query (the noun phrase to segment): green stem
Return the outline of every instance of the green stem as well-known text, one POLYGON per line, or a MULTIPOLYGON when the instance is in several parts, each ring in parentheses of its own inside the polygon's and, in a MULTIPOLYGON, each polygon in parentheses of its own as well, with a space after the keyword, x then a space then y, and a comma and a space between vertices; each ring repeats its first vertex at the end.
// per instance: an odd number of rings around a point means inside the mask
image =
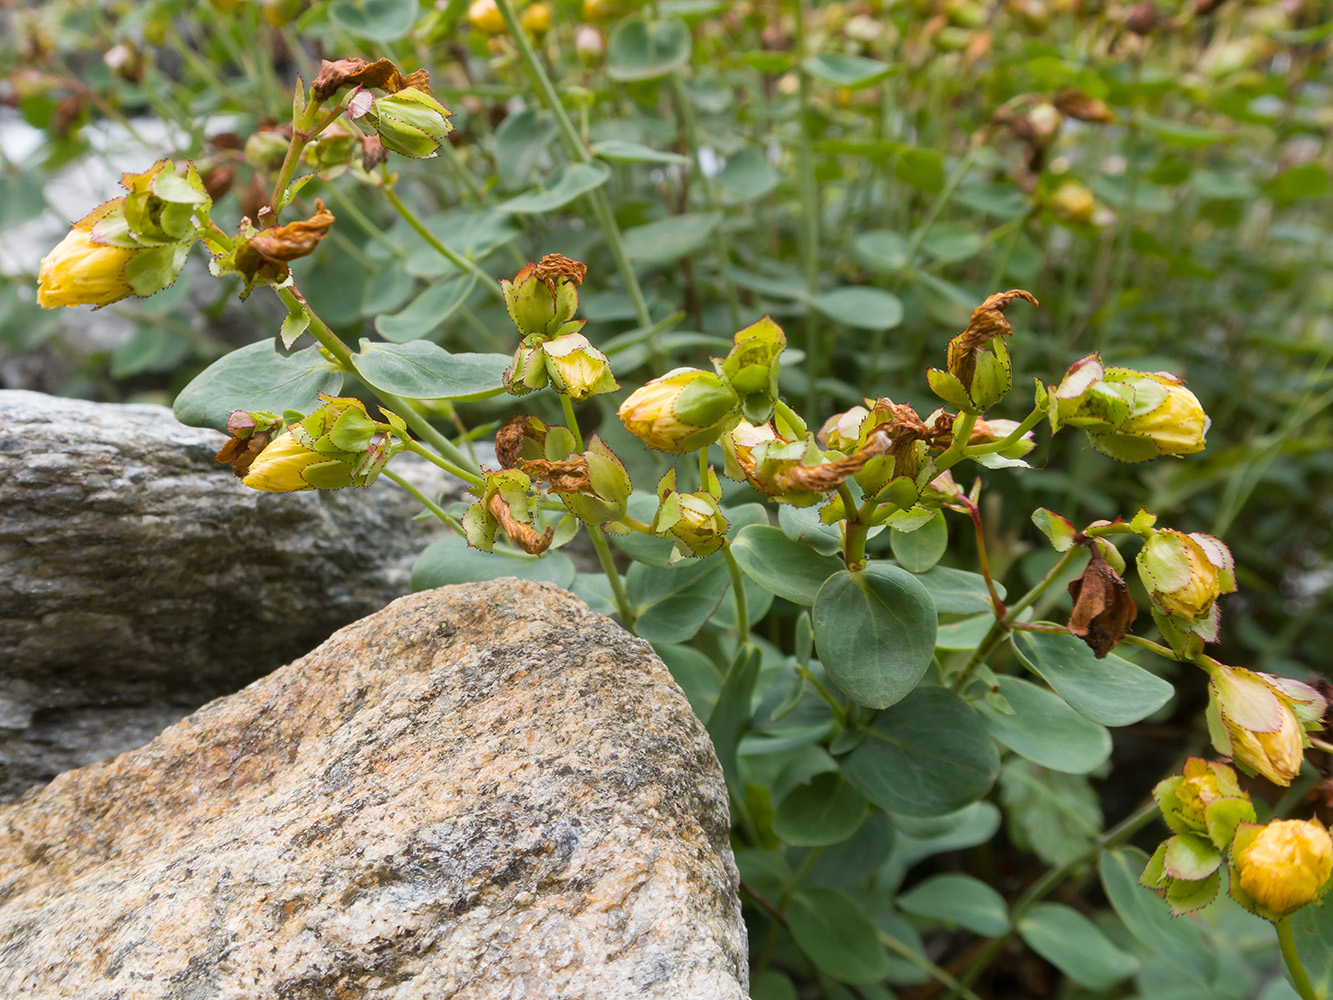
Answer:
MULTIPOLYGON (((804 4, 799 0, 794 0, 794 16, 793 58, 798 71, 800 140, 797 151, 798 187, 802 221, 800 246, 807 292, 811 297, 819 292, 820 201, 815 175, 813 151, 814 143, 811 126, 811 88, 809 76, 802 67, 805 59, 805 44, 804 4)), ((807 357, 805 367, 809 381, 807 393, 806 410, 814 416, 816 412, 817 391, 816 386, 823 358, 821 331, 813 309, 807 308, 805 328, 807 357)))
POLYGON ((938 473, 945 472, 964 458, 967 445, 979 415, 975 413, 963 411, 959 413, 952 428, 952 440, 950 446, 935 459, 935 466, 938 473))
MULTIPOLYGON (((706 209, 711 213, 719 210, 712 183, 703 170, 696 119, 679 74, 674 72, 670 77, 673 95, 694 163, 694 170, 706 209)), ((722 276, 732 325, 738 329, 741 324, 739 298, 735 284, 726 273, 732 262, 730 246, 725 231, 725 226, 720 224, 713 237, 713 241, 722 266, 722 276)))
POLYGON ((936 197, 928 210, 924 220, 915 232, 907 253, 908 268, 913 265, 926 236, 947 204, 953 193, 971 168, 977 155, 977 147, 969 147, 967 152, 936 197))
POLYGON ((587 529, 601 566, 610 584, 622 625, 633 633, 636 617, 619 573, 615 566, 609 544, 604 533, 600 527, 595 525, 587 525, 587 529))
POLYGON ((437 252, 461 271, 474 273, 484 285, 502 303, 504 298, 502 287, 494 279, 471 258, 457 253, 437 238, 402 201, 392 187, 384 186, 383 190, 387 199, 402 218, 437 252))
POLYGON ((957 1000, 985 971, 1017 932, 1017 928, 1028 910, 1096 856, 1100 851, 1114 847, 1126 840, 1159 814, 1156 801, 1149 801, 1098 839, 1093 845, 1065 864, 1049 871, 1028 889, 1012 908, 1010 917, 1011 929, 993 939, 958 979, 958 983, 944 1000, 957 1000))
POLYGON ((865 547, 868 537, 868 523, 862 516, 862 511, 856 504, 849 488, 844 481, 837 488, 846 515, 845 526, 844 562, 848 569, 857 570, 864 568, 866 561, 865 547))
POLYGON ((1316 992, 1308 977, 1297 950, 1288 915, 1275 923, 1281 953, 1296 991, 1303 1000, 1327 1000, 1316 992))
POLYGON ((483 478, 453 463, 424 447, 417 441, 408 439, 406 446, 408 450, 420 456, 450 474, 472 485, 479 485, 483 482, 483 478))
MULTIPOLYGON (((401 396, 376 389, 359 374, 350 350, 311 308, 295 286, 275 287, 275 292, 291 312, 304 311, 310 320, 309 331, 343 369, 357 377, 374 391, 377 397, 406 422, 411 429, 448 459, 465 469, 471 464, 467 456, 444 435, 433 427, 413 401, 401 396)), ((480 476, 474 482, 481 482, 480 476)))
POLYGON ((419 501, 425 508, 460 534, 465 533, 460 521, 454 517, 409 482, 390 469, 386 469, 381 473, 419 501))
POLYGON ((269 206, 276 215, 301 153, 313 134, 312 130, 320 107, 320 101, 315 100, 313 87, 309 95, 309 99, 299 120, 293 122, 292 137, 276 180, 269 206))
POLYGON ((739 646, 749 645, 749 621, 747 599, 741 570, 731 551, 730 541, 723 539, 722 551, 728 566, 736 608, 736 626, 739 646))
MULTIPOLYGON (((543 102, 553 114, 567 152, 579 163, 592 163, 593 159, 570 118, 555 87, 521 26, 509 0, 495 0, 509 35, 543 102)), ((640 325, 645 327, 652 326, 652 319, 605 190, 599 186, 587 195, 593 206, 595 215, 625 283, 640 325)), ((660 354, 654 341, 650 341, 650 348, 655 356, 660 354)))
POLYGON ((1061 556, 1044 577, 1016 602, 1001 614, 997 608, 997 619, 970 659, 950 685, 955 692, 961 691, 967 684, 976 668, 981 665, 1000 643, 1021 613, 1034 603, 1051 585, 1079 553, 1081 547, 1073 546, 1061 556))
POLYGON ((1042 408, 1035 408, 1012 432, 1002 439, 973 446, 966 446, 962 453, 962 458, 971 458, 975 456, 1001 452, 1020 441, 1024 436, 1046 417, 1047 411, 1042 408))
POLYGON ((905 943, 881 930, 878 937, 887 947, 946 987, 954 990, 955 994, 967 1000, 982 1000, 978 995, 951 975, 947 971, 913 949, 905 943))
POLYGON ((565 394, 558 394, 567 426, 573 436, 575 443, 575 450, 581 452, 585 450, 585 446, 570 397, 565 394))

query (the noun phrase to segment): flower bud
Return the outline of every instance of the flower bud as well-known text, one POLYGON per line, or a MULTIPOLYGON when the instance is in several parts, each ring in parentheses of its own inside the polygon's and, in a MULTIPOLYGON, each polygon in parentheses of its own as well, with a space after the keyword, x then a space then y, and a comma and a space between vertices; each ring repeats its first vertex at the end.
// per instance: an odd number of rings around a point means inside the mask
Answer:
POLYGON ((652 448, 671 453, 680 454, 708 446, 740 421, 739 401, 735 393, 714 373, 683 367, 675 369, 635 390, 620 406, 618 415, 628 430, 652 448))
POLYGON ((261 128, 250 135, 245 141, 243 151, 245 163, 256 171, 270 172, 277 171, 283 162, 290 146, 290 141, 277 128, 261 128))
POLYGON ((741 412, 745 420, 757 424, 766 422, 771 418, 778 393, 779 357, 787 345, 783 330, 766 315, 763 319, 736 333, 733 339, 734 347, 725 359, 713 358, 715 369, 724 382, 739 398, 741 412))
POLYGON ((549 31, 552 23, 552 12, 550 4, 545 2, 537 2, 524 9, 519 18, 521 28, 527 34, 540 36, 549 31))
POLYGON ((292 492, 316 489, 338 489, 350 486, 366 487, 379 475, 392 453, 400 449, 389 444, 389 427, 375 422, 368 415, 362 402, 352 397, 331 397, 321 394, 326 403, 303 420, 290 424, 254 458, 242 482, 246 487, 267 492, 292 492))
POLYGON ((505 33, 505 23, 495 0, 475 0, 468 6, 467 17, 472 27, 488 35, 499 35, 505 33))
POLYGON ((1175 377, 1165 373, 1144 373, 1124 368, 1104 368, 1095 353, 1072 364, 1059 385, 1051 390, 1054 399, 1049 414, 1053 431, 1067 425, 1085 428, 1094 447, 1120 462, 1140 462, 1166 455, 1186 455, 1204 449, 1209 420, 1197 398, 1175 377))
POLYGON ((1012 364, 1004 338, 1014 331, 1003 314, 1008 305, 1020 298, 1036 307, 1037 299, 1026 291, 1016 289, 990 296, 972 314, 967 328, 949 342, 947 357, 947 372, 930 368, 927 377, 932 390, 945 401, 963 411, 980 414, 1007 394, 1012 384, 1012 364))
POLYGON ((485 473, 485 482, 472 490, 481 499, 466 510, 462 520, 466 539, 469 545, 487 551, 492 551, 497 531, 502 528, 514 544, 530 554, 539 555, 551 546, 554 536, 553 528, 547 527, 543 533, 536 530, 539 505, 530 494, 531 478, 524 472, 516 469, 485 473))
POLYGON ((1137 556, 1139 574, 1155 606, 1164 613, 1188 621, 1201 621, 1210 615, 1218 596, 1236 591, 1233 560, 1227 546, 1214 536, 1201 533, 1186 534, 1169 529, 1155 529, 1137 556))
POLYGON ((558 254, 549 254, 536 263, 530 262, 521 269, 512 281, 501 279, 500 283, 507 309, 521 336, 545 338, 577 332, 585 323, 573 319, 579 304, 578 288, 586 274, 586 265, 558 254))
POLYGON ((1317 820, 1275 820, 1262 827, 1246 824, 1239 829, 1233 845, 1232 895, 1248 909, 1270 920, 1280 919, 1300 909, 1319 898, 1327 890, 1333 867, 1333 843, 1326 829, 1317 820))
POLYGON ((436 156, 440 146, 453 129, 447 118, 453 113, 425 91, 417 87, 407 87, 393 93, 374 99, 367 117, 374 122, 381 141, 385 148, 412 158, 430 158, 436 156))
POLYGON ((1154 788, 1153 793, 1169 828, 1178 833, 1205 833, 1218 850, 1224 850, 1230 843, 1238 825, 1243 822, 1254 822, 1255 812, 1248 795, 1241 788, 1234 770, 1225 764, 1191 756, 1185 763, 1183 774, 1165 779, 1154 788))
POLYGON ((586 64, 591 65, 600 59, 605 49, 605 41, 600 31, 592 25, 582 25, 577 31, 575 37, 575 51, 581 61, 586 64))
POLYGON ((541 345, 551 382, 556 391, 580 402, 596 394, 612 392, 620 388, 613 375, 607 358, 602 352, 593 347, 582 334, 573 333, 557 337, 541 345))
POLYGON ((654 533, 671 539, 675 545, 668 561, 675 562, 682 558, 707 556, 719 550, 723 544, 730 523, 720 510, 721 488, 716 475, 710 468, 705 489, 694 493, 679 493, 676 489, 676 474, 674 468, 663 476, 658 488, 659 506, 651 524, 654 533))
POLYGON ((865 406, 854 406, 850 410, 830 416, 817 434, 817 440, 827 449, 847 453, 855 449, 861 442, 861 426, 870 412, 865 406))
POLYGON ((1204 660, 1211 675, 1207 716, 1208 726, 1214 747, 1219 753, 1232 757, 1247 773, 1258 773, 1276 784, 1287 786, 1299 772, 1303 759, 1303 747, 1309 743, 1305 733, 1306 727, 1317 727, 1326 707, 1323 697, 1311 687, 1296 681, 1204 660))
POLYGON ((587 451, 562 461, 554 461, 543 459, 521 461, 522 469, 536 479, 542 480, 557 495, 568 510, 585 523, 603 526, 612 533, 622 533, 630 529, 619 521, 626 512, 632 484, 623 464, 615 454, 596 434, 589 441, 587 451))
POLYGON ((1063 222, 1082 225, 1086 225, 1092 222, 1097 207, 1096 200, 1092 192, 1087 186, 1076 180, 1067 178, 1059 183, 1045 201, 1056 218, 1063 222))
POLYGON ((546 386, 549 381, 549 373, 546 363, 546 358, 540 343, 528 343, 532 338, 526 338, 516 350, 512 362, 503 374, 502 383, 507 391, 514 395, 523 395, 546 386))
POLYGON ((113 203, 108 203, 76 223, 69 233, 41 260, 36 298, 40 306, 48 309, 63 306, 93 305, 99 308, 135 294, 126 277, 126 267, 138 251, 117 246, 102 245, 93 239, 91 231, 101 212, 113 203))

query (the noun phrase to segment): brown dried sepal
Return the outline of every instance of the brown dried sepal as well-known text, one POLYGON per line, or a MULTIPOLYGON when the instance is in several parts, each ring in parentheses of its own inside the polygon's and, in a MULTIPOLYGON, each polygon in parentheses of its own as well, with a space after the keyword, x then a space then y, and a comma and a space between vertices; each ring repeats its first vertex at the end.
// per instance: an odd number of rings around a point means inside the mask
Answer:
POLYGON ((535 528, 515 517, 508 505, 500 494, 496 493, 491 498, 488 505, 490 512, 501 525, 512 542, 529 554, 539 555, 548 549, 553 539, 553 528, 547 527, 544 533, 538 533, 535 528))
POLYGON ((357 85, 392 93, 412 86, 429 94, 429 71, 423 68, 406 75, 402 74, 394 62, 386 57, 372 63, 360 58, 350 58, 334 61, 322 60, 319 72, 311 86, 316 100, 325 100, 344 87, 357 85))
POLYGON ((367 135, 362 138, 363 149, 362 154, 362 167, 368 173, 381 164, 387 162, 390 153, 384 146, 378 135, 367 135))
POLYGON ((829 493, 835 490, 854 474, 862 469, 871 458, 883 453, 886 449, 885 438, 874 439, 866 448, 854 454, 818 465, 802 465, 794 466, 778 474, 774 481, 782 493, 803 491, 823 493, 829 493))
POLYGON ((1062 114, 1078 120, 1106 124, 1114 123, 1115 118, 1113 113, 1105 103, 1073 88, 1067 88, 1059 92, 1053 100, 1054 105, 1062 114))
POLYGON ((1137 609, 1124 581, 1106 561, 1098 544, 1090 544, 1091 558, 1082 576, 1069 584, 1068 588, 1075 604, 1068 625, 1070 633, 1082 639, 1099 659, 1108 655, 1128 632, 1137 615, 1137 609))
POLYGON ((555 493, 580 493, 592 491, 587 460, 581 456, 560 461, 519 459, 519 467, 533 479, 544 483, 555 493))

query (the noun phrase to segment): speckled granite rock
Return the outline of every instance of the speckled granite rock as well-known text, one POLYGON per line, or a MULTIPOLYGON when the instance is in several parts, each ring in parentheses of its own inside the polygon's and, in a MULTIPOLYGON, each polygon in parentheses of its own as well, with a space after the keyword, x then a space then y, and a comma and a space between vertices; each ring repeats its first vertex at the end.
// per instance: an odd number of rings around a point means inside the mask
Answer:
POLYGON ((341 631, 314 652, 172 726, 147 747, 65 775, 0 810, 0 996, 99 1000, 255 1000, 506 998, 726 1000, 746 997, 745 939, 728 836, 728 796, 709 739, 663 665, 646 645, 551 584, 506 580, 423 591, 341 631))
MULTIPOLYGON (((426 523, 409 521, 417 503, 385 481, 363 490, 275 495, 246 490, 213 456, 225 437, 213 431, 183 427, 165 407, 92 403, 21 391, 0 391, 0 640, 0 802, 63 771, 140 745, 186 713, 308 651, 335 631, 408 591, 410 563, 430 535, 426 523)), ((444 489, 443 476, 419 462, 424 487, 444 489)))

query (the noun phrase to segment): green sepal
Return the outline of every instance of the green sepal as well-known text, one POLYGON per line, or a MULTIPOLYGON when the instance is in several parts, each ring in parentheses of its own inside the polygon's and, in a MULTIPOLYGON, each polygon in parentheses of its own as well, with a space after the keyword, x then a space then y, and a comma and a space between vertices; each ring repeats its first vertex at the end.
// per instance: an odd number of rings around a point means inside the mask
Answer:
POLYGON ((128 261, 125 268, 125 279, 137 296, 144 297, 150 296, 172 285, 183 269, 187 260, 191 244, 179 243, 170 245, 139 250, 128 261))
POLYGON ((1048 539, 1057 552, 1067 552, 1074 546, 1077 530, 1071 521, 1059 514, 1046 508, 1038 508, 1031 516, 1032 522, 1048 539))
POLYGON ((932 391, 947 403, 961 411, 972 411, 973 403, 966 389, 958 378, 949 372, 940 369, 932 368, 927 371, 927 381, 932 391))

